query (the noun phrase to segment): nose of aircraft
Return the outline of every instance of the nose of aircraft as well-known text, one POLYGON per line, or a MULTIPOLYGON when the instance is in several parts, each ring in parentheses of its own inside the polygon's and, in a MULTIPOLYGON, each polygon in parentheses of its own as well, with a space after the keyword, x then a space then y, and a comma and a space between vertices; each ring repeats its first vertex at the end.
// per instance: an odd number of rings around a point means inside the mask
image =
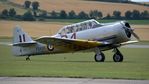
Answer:
POLYGON ((134 32, 134 28, 133 30, 128 22, 123 22, 124 26, 123 24, 124 27, 123 27, 125 30, 127 37, 130 38, 132 34, 136 39, 140 40, 139 36, 135 33, 134 32))

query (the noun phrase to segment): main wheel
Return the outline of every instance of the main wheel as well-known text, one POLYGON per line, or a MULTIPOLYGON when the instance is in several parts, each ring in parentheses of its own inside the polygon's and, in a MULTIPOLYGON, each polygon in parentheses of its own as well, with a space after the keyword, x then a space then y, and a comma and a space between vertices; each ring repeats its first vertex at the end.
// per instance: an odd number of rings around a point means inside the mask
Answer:
POLYGON ((122 62, 123 60, 123 56, 119 51, 117 54, 116 52, 113 56, 114 63, 115 62, 122 62))
POLYGON ((95 61, 98 62, 104 62, 105 58, 105 55, 102 53, 98 54, 95 54, 95 61))

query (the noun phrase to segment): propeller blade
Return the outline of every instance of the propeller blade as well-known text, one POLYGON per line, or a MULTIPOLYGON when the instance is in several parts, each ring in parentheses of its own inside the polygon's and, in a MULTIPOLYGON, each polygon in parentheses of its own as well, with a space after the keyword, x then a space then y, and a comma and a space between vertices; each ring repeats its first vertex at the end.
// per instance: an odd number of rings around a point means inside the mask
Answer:
POLYGON ((135 33, 134 34, 134 29, 130 28, 127 29, 131 32, 131 35, 132 33, 134 37, 138 40, 140 40, 139 36, 135 33))
POLYGON ((132 33, 137 40, 140 40, 139 36, 135 33, 132 31, 132 33))

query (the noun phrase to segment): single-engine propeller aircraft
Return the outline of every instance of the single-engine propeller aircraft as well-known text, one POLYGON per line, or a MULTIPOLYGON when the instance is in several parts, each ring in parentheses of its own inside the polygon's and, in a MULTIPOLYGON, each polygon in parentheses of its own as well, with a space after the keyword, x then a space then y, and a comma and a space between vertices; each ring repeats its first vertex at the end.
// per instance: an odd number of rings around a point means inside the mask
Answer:
POLYGON ((94 57, 96 62, 104 62, 105 58, 105 56, 102 51, 113 49, 115 53, 113 56, 114 63, 115 62, 122 62, 123 60, 123 56, 119 50, 118 49, 120 46, 132 43, 138 42, 139 37, 134 33, 132 28, 131 27, 128 22, 124 21, 120 21, 111 23, 100 23, 93 19, 89 20, 73 24, 65 26, 61 29, 58 32, 58 33, 52 36, 43 36, 38 38, 34 40, 18 26, 15 27, 13 35, 14 35, 13 40, 13 45, 12 43, 13 49, 12 48, 14 55, 19 56, 27 56, 26 60, 30 60, 30 58, 29 57, 34 55, 49 54, 64 53, 68 53, 80 51, 94 51, 95 53, 95 57, 94 57), (136 38, 138 39, 138 40, 132 41, 131 39, 132 35, 136 38))

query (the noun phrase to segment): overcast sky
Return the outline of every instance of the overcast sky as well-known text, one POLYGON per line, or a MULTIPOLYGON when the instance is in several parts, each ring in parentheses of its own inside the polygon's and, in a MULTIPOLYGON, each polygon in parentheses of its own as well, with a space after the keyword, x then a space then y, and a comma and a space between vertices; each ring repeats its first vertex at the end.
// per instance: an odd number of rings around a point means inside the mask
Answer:
POLYGON ((132 0, 130 1, 142 2, 149 2, 149 0, 132 0))

